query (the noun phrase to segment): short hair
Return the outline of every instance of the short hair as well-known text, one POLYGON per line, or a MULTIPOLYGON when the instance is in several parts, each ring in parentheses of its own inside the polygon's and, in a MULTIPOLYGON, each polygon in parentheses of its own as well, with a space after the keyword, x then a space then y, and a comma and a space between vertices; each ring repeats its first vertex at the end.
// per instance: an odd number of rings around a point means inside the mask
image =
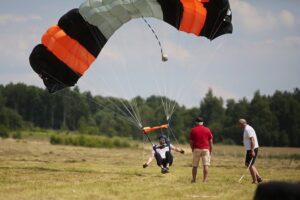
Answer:
POLYGON ((158 140, 163 139, 167 140, 167 137, 164 135, 160 135, 159 137, 158 135, 158 140))
POLYGON ((245 124, 243 125, 247 124, 247 121, 246 120, 241 118, 240 120, 239 118, 239 123, 241 124, 245 124))
POLYGON ((195 120, 195 123, 199 124, 197 123, 203 123, 204 121, 205 120, 201 117, 197 117, 195 120))

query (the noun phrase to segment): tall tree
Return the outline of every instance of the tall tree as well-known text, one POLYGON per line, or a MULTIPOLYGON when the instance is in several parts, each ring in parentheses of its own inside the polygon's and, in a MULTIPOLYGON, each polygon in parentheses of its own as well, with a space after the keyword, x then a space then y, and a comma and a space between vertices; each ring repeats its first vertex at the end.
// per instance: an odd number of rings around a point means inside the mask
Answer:
POLYGON ((249 117, 248 121, 254 128, 255 129, 261 145, 273 146, 277 144, 279 139, 278 126, 278 122, 276 117, 272 112, 270 108, 270 98, 266 96, 262 96, 259 91, 256 91, 252 100, 249 107, 248 114, 249 112, 249 117))
POLYGON ((209 89, 206 95, 200 104, 200 113, 205 120, 205 122, 211 129, 214 134, 214 138, 216 142, 222 141, 223 139, 222 133, 223 127, 223 123, 225 116, 225 110, 223 106, 223 99, 220 97, 218 98, 213 95, 213 93, 212 89, 209 89))

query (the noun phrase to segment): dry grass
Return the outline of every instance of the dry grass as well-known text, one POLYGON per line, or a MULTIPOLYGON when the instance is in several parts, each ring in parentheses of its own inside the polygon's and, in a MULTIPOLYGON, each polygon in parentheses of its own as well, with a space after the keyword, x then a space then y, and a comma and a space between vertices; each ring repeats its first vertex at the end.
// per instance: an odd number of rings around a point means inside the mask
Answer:
MULTIPOLYGON (((207 184, 201 183, 201 167, 197 184, 191 184, 191 153, 188 148, 184 155, 174 153, 174 164, 171 168, 171 173, 162 175, 154 162, 146 170, 141 167, 150 150, 149 145, 139 149, 102 149, 51 145, 46 141, 39 141, 25 140, 17 141, 9 139, 0 140, 0 200, 7 200, 57 200, 61 199, 65 200, 84 199, 92 200, 137 199, 191 199, 252 200, 256 186, 250 183, 250 176, 243 166, 243 147, 215 146, 215 151, 212 161, 212 165, 209 170, 210 178, 207 184), (237 182, 242 174, 246 174, 241 184, 237 182)), ((266 157, 258 159, 256 165, 263 177, 270 180, 300 181, 300 159, 288 159, 287 155, 285 159, 273 159, 266 157)), ((261 148, 260 154, 300 154, 299 148, 261 148)))

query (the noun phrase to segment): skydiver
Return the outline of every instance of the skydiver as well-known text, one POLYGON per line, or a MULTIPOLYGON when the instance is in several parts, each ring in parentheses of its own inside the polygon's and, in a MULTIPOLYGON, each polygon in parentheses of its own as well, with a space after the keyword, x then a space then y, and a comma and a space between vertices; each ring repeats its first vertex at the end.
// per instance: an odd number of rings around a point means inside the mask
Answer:
POLYGON ((173 157, 171 153, 171 150, 173 150, 182 154, 184 154, 184 150, 182 148, 178 148, 169 143, 167 137, 163 135, 162 135, 158 137, 159 143, 158 145, 154 144, 152 150, 151 155, 148 159, 148 160, 144 165, 143 163, 143 168, 145 168, 149 166, 149 165, 153 160, 155 157, 158 166, 161 168, 161 173, 163 173, 164 174, 169 172, 169 167, 172 165, 173 161, 173 157))

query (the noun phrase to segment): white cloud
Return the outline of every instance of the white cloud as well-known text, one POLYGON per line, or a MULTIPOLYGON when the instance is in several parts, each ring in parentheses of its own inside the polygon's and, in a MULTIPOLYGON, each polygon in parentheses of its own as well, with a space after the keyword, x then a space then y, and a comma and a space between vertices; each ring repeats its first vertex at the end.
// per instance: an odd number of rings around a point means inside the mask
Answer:
POLYGON ((199 80, 195 80, 194 82, 194 85, 196 93, 197 94, 202 96, 203 99, 206 93, 207 93, 209 89, 212 89, 214 96, 223 98, 223 100, 232 99, 238 100, 240 97, 240 96, 234 93, 215 83, 215 82, 213 83, 209 81, 203 79, 199 80))
POLYGON ((295 18, 294 16, 290 11, 286 10, 282 10, 280 13, 276 13, 269 10, 261 10, 254 6, 249 2, 238 0, 236 0, 232 2, 232 6, 233 12, 234 12, 236 17, 233 19, 239 21, 239 24, 244 27, 247 31, 254 33, 259 33, 261 32, 274 30, 282 25, 289 27, 293 27, 295 24, 295 18))
POLYGON ((44 88, 43 82, 42 81, 38 76, 37 74, 33 72, 34 71, 28 68, 29 73, 10 73, 0 74, 0 84, 7 84, 11 82, 13 83, 17 83, 21 82, 26 84, 33 85, 44 88))
POLYGON ((233 12, 236 13, 236 19, 241 20, 240 24, 244 26, 248 31, 254 32, 258 32, 263 30, 270 29, 275 25, 276 19, 268 11, 265 15, 260 14, 256 8, 247 2, 243 1, 235 0, 237 1, 233 1, 232 6, 233 12))
POLYGON ((292 13, 287 10, 283 10, 282 12, 281 10, 280 16, 279 14, 280 19, 284 25, 289 26, 287 27, 292 27, 295 23, 295 18, 292 13))
POLYGON ((287 51, 286 48, 300 47, 300 36, 285 36, 285 37, 279 40, 269 39, 265 40, 262 42, 255 43, 253 47, 252 51, 255 51, 255 49, 259 49, 259 51, 256 51, 260 54, 267 51, 272 52, 277 52, 282 53, 280 50, 281 48, 283 51, 287 51), (277 51, 273 50, 276 49, 279 51, 277 51), (265 49, 268 48, 268 50, 265 49))
POLYGON ((287 37, 283 39, 283 44, 287 46, 300 46, 300 37, 294 36, 289 36, 291 37, 287 37))
POLYGON ((0 16, 0 25, 6 25, 10 23, 23 23, 27 22, 31 20, 41 20, 41 17, 37 15, 19 15, 7 14, 3 14, 1 15, 0 16))
POLYGON ((29 33, 19 32, 21 33, 1 34, 0 35, 0 52, 1 56, 0 56, 2 64, 7 63, 8 65, 12 64, 16 65, 16 63, 21 64, 28 63, 28 58, 29 54, 33 47, 34 42, 32 41, 36 41, 34 39, 35 36, 29 34, 29 33))
POLYGON ((176 43, 173 41, 167 41, 169 42, 165 42, 165 44, 164 48, 167 53, 168 54, 174 59, 181 61, 179 62, 184 62, 189 60, 190 58, 191 60, 191 54, 188 49, 178 43, 176 43))

